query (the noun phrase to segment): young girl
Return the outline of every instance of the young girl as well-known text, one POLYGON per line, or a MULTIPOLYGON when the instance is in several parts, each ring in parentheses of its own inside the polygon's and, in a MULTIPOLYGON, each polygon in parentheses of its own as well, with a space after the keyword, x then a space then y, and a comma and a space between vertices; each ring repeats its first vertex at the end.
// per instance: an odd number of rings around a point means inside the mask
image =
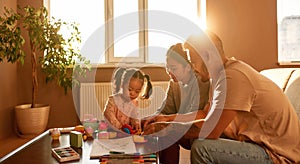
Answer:
POLYGON ((114 75, 113 84, 114 84, 113 89, 113 95, 109 96, 104 109, 104 116, 111 125, 118 129, 122 129, 123 126, 130 125, 134 131, 141 131, 140 121, 139 121, 137 108, 138 104, 138 98, 147 99, 150 97, 152 90, 152 86, 149 75, 146 75, 140 70, 132 68, 124 69, 126 68, 120 68, 115 71, 114 75), (146 86, 143 85, 146 81, 146 86), (144 91, 142 95, 140 94, 144 91))

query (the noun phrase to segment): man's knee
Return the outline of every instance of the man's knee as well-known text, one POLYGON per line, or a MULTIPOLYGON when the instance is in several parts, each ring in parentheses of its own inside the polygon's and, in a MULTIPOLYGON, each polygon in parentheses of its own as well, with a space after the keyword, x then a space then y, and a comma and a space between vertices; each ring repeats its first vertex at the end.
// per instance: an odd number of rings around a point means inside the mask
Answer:
POLYGON ((205 140, 197 139, 199 140, 195 140, 192 144, 191 148, 191 152, 192 150, 195 151, 200 151, 204 149, 205 150, 208 145, 209 147, 209 144, 207 142, 209 141, 205 140))
POLYGON ((204 140, 195 140, 192 145, 191 148, 191 154, 189 155, 191 155, 190 159, 191 157, 191 162, 192 164, 197 163, 197 164, 202 163, 206 163, 207 161, 208 163, 207 158, 209 158, 209 153, 207 148, 209 147, 209 143, 208 142, 210 141, 204 140))

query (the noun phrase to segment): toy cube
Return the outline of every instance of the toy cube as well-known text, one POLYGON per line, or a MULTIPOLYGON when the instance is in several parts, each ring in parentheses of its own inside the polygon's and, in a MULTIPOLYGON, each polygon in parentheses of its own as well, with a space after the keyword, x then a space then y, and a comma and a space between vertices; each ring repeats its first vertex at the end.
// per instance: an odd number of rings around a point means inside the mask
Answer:
POLYGON ((70 145, 74 147, 78 148, 82 147, 82 143, 83 141, 82 137, 82 133, 75 131, 71 131, 70 134, 70 145))

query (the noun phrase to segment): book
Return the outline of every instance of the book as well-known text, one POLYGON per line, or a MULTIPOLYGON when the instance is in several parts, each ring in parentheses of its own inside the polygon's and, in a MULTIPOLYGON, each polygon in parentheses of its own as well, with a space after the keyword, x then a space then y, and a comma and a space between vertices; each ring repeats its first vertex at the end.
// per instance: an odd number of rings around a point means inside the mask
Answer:
POLYGON ((63 162, 76 160, 80 160, 80 156, 74 149, 69 146, 65 147, 52 148, 52 154, 59 162, 63 162))

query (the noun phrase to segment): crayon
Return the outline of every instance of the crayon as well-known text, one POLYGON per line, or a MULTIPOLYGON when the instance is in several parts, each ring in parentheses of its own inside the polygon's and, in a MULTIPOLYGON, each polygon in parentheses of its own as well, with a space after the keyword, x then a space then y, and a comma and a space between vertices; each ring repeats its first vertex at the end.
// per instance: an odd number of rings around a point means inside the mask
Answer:
POLYGON ((109 151, 110 154, 125 154, 125 152, 112 151, 109 151))

